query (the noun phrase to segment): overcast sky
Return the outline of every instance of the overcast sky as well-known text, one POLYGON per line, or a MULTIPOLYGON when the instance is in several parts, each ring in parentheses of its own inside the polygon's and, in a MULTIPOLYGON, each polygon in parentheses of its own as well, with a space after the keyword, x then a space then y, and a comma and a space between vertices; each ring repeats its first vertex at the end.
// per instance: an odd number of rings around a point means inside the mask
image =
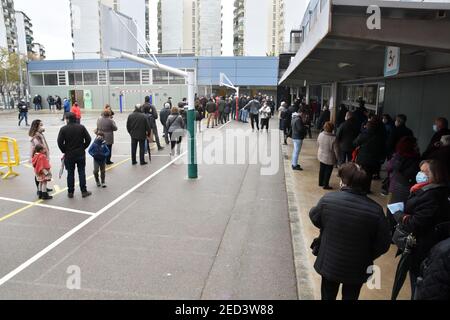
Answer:
MULTIPOLYGON (((16 10, 24 11, 32 20, 35 41, 45 45, 47 60, 60 59, 72 59, 72 45, 70 21, 70 17, 69 0, 14 0, 16 10)), ((286 9, 285 17, 286 25, 285 42, 289 42, 289 32, 293 27, 297 27, 302 19, 307 4, 310 0, 284 0, 286 9)), ((233 55, 233 10, 234 0, 222 0, 222 4, 224 8, 223 37, 223 55, 233 55)), ((156 47, 156 30, 153 31, 152 48, 156 47)), ((262 46, 261 41, 258 41, 251 45, 257 48, 262 46)), ((250 26, 255 30, 261 29, 261 25, 250 26)), ((267 16, 261 12, 261 19, 267 16)), ((269 0, 260 0, 262 3, 269 0)), ((150 16, 156 17, 156 13, 150 16)), ((262 9, 267 6, 261 6, 262 9)))

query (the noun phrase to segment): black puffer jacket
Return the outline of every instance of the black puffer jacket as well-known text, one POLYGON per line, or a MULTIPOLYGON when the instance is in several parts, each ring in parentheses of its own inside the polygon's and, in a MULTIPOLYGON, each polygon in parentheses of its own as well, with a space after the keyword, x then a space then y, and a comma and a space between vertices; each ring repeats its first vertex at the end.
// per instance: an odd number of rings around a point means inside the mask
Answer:
POLYGON ((314 266, 316 271, 327 280, 348 284, 361 284, 367 281, 368 277, 367 268, 373 265, 374 260, 389 250, 390 242, 390 233, 387 220, 384 214, 382 207, 365 195, 354 192, 347 188, 340 192, 335 192, 325 195, 319 202, 317 206, 311 209, 310 216, 312 223, 321 230, 321 243, 317 259, 314 266))
POLYGON ((422 269, 421 276, 418 281, 417 284, 415 296, 415 300, 450 300, 450 238, 439 243, 434 247, 432 249, 429 256, 422 265, 422 269))
POLYGON ((150 131, 150 127, 146 117, 143 113, 136 111, 135 111, 129 115, 127 121, 127 130, 131 137, 131 138, 139 140, 145 140, 147 136, 147 135, 150 131))
POLYGON ((350 152, 354 149, 353 145, 353 141, 357 138, 360 132, 360 128, 358 127, 358 123, 355 118, 351 118, 347 120, 340 125, 337 131, 336 137, 339 146, 339 150, 346 152, 350 152))
POLYGON ((420 265, 427 256, 432 248, 438 241, 436 238, 435 227, 439 224, 445 222, 450 221, 450 212, 449 191, 448 187, 444 185, 430 184, 415 192, 412 192, 405 205, 405 209, 404 213, 400 215, 398 221, 400 221, 404 230, 414 234, 418 243, 411 253, 411 269, 415 274, 419 274, 420 265), (404 218, 406 214, 408 217, 404 218))
POLYGON ((357 137, 353 143, 354 147, 360 147, 356 160, 357 163, 364 166, 375 166, 379 164, 380 160, 385 154, 385 143, 383 135, 379 135, 375 129, 370 129, 366 132, 362 133, 357 137))

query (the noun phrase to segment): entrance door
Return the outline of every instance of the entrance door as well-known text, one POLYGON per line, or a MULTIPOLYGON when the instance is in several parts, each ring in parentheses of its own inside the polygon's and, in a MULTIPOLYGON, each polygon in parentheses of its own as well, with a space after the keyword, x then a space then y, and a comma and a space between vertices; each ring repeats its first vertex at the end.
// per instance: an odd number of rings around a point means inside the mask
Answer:
POLYGON ((82 90, 71 90, 70 93, 70 98, 73 105, 76 101, 77 102, 80 108, 85 108, 84 101, 84 91, 82 90))

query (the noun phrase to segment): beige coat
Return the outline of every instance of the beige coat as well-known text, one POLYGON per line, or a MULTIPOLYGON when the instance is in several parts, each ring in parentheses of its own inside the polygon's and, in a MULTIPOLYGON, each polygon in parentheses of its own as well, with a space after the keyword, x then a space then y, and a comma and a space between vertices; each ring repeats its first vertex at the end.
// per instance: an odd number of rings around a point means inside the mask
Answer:
POLYGON ((42 133, 36 132, 34 136, 31 138, 30 143, 30 158, 29 160, 30 164, 34 155, 34 150, 37 144, 38 145, 39 144, 43 146, 44 148, 43 152, 50 161, 50 151, 46 140, 44 135, 42 133))
POLYGON ((321 132, 318 138, 318 160, 323 163, 327 165, 335 165, 337 161, 338 153, 336 139, 335 135, 327 132, 321 132))

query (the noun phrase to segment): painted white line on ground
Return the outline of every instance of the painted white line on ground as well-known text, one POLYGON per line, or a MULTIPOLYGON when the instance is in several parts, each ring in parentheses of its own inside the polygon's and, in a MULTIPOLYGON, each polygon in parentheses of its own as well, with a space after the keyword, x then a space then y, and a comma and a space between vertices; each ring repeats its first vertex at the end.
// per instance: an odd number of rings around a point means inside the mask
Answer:
POLYGON ((0 200, 11 202, 24 204, 31 205, 38 207, 40 207, 57 210, 62 211, 75 213, 92 216, 95 213, 80 210, 62 207, 37 203, 16 199, 8 198, 4 197, 0 197, 0 200))
MULTIPOLYGON (((0 286, 4 285, 7 282, 21 272, 37 261, 77 232, 93 221, 98 217, 111 208, 116 205, 128 196, 139 188, 162 172, 187 154, 187 151, 184 152, 148 177, 126 192, 109 204, 72 229, 55 241, 13 270, 4 276, 0 280, 0 286)), ((218 128, 219 130, 231 122, 231 121, 218 128)))
POLYGON ((69 238, 74 234, 96 219, 98 217, 112 207, 117 204, 133 192, 152 179, 157 175, 169 167, 175 162, 186 154, 188 152, 185 152, 179 156, 148 177, 122 195, 105 207, 94 214, 77 226, 68 232, 52 243, 35 255, 15 269, 10 272, 0 279, 0 286, 1 286, 44 256, 63 242, 69 238))

